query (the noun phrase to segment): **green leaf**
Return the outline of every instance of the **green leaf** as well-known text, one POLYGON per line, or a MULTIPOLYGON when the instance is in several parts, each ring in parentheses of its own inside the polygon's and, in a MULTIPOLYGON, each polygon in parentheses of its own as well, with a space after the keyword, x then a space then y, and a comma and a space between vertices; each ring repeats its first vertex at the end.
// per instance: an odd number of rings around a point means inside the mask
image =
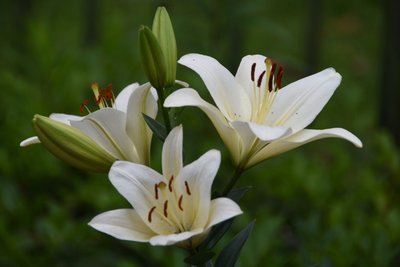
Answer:
POLYGON ((143 115, 144 119, 149 127, 155 135, 158 138, 163 142, 164 142, 168 134, 166 129, 165 126, 158 122, 158 121, 143 113, 143 115))
POLYGON ((199 249, 207 248, 208 249, 212 249, 230 228, 235 218, 231 218, 231 219, 225 221, 218 224, 213 227, 209 234, 207 238, 202 244, 199 249))
POLYGON ((215 253, 211 251, 202 251, 200 252, 189 256, 184 259, 184 262, 188 264, 195 265, 199 266, 204 264, 210 260, 211 260, 215 253))
POLYGON ((250 223, 230 241, 221 252, 218 257, 216 261, 215 267, 233 267, 235 264, 241 251, 241 250, 253 228, 255 221, 255 220, 250 223))
POLYGON ((245 187, 237 188, 231 190, 228 194, 227 197, 235 201, 235 202, 239 202, 239 200, 243 197, 245 193, 251 189, 251 187, 249 186, 245 187))

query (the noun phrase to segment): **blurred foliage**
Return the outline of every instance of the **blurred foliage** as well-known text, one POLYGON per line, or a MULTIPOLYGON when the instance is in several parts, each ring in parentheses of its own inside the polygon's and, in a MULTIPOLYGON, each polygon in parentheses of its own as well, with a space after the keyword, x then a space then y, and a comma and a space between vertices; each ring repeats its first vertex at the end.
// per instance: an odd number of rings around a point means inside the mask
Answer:
MULTIPOLYGON (((213 1, 142 1, 138 0, 94 1, 2 0, 0 4, 0 85, 4 92, 0 100, 1 145, 0 150, 0 266, 109 266, 122 267, 145 266, 181 266, 186 252, 174 247, 154 248, 150 245, 116 240, 87 226, 89 220, 100 212, 129 206, 110 184, 106 176, 82 173, 61 163, 39 145, 21 149, 18 142, 34 134, 30 121, 35 113, 46 115, 55 112, 78 114, 81 101, 91 96, 90 85, 94 80, 103 85, 113 83, 116 93, 131 82, 145 82, 138 54, 137 30, 142 23, 150 26, 156 7, 161 4, 166 5, 175 27, 179 56, 191 52, 205 53, 216 58, 235 72, 242 56, 257 53, 264 54, 280 61, 286 70, 284 84, 306 75, 307 27, 310 18, 307 1, 213 1)), ((238 217, 230 234, 234 235, 255 217, 257 223, 240 257, 238 266, 400 266, 400 157, 391 136, 377 126, 382 25, 383 15, 379 1, 352 0, 348 1, 322 1, 321 8, 316 71, 329 66, 335 67, 343 76, 342 84, 311 128, 343 127, 355 133, 364 143, 364 149, 357 149, 345 141, 331 139, 316 142, 262 163, 244 174, 238 185, 253 185, 241 203, 245 214, 238 217)), ((212 147, 223 151, 223 160, 215 186, 222 186, 231 173, 228 153, 203 113, 193 108, 186 108, 182 114, 186 162, 190 162, 212 147)), ((177 78, 190 82, 205 98, 209 98, 199 76, 179 66, 177 78)), ((154 140, 154 167, 159 168, 160 141, 154 140)))

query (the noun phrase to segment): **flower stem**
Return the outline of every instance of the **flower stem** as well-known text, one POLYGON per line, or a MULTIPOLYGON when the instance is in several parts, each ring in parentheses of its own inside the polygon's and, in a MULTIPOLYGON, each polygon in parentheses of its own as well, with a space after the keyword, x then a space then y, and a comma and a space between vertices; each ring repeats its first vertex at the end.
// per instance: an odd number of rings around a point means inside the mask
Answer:
POLYGON ((239 165, 235 170, 228 184, 227 184, 222 192, 222 196, 227 196, 228 194, 234 186, 245 169, 243 168, 239 165))
POLYGON ((162 88, 158 90, 157 91, 159 98, 159 102, 158 100, 159 105, 159 109, 163 110, 162 111, 162 112, 164 123, 168 134, 171 130, 171 124, 169 115, 168 110, 167 108, 163 106, 163 105, 165 98, 164 92, 165 88, 162 88))

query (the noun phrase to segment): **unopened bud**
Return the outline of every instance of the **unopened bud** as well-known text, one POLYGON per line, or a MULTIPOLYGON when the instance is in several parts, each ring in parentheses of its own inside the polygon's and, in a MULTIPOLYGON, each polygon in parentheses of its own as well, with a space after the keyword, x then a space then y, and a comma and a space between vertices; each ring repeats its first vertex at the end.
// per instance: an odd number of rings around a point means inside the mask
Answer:
POLYGON ((174 85, 176 77, 177 61, 177 50, 176 41, 172 24, 168 13, 165 7, 158 7, 153 21, 152 30, 154 34, 158 41, 164 56, 166 65, 166 85, 170 86, 174 85))
POLYGON ((115 158, 90 138, 79 130, 71 126, 40 115, 35 115, 33 119, 33 125, 38 137, 43 145, 53 154, 60 159, 76 168, 88 171, 101 172, 108 172, 115 158))
POLYGON ((157 39, 153 33, 148 27, 142 26, 139 30, 139 39, 140 55, 142 63, 148 79, 153 87, 158 90, 162 90, 166 85, 166 67, 165 58, 162 51, 159 43, 157 39))

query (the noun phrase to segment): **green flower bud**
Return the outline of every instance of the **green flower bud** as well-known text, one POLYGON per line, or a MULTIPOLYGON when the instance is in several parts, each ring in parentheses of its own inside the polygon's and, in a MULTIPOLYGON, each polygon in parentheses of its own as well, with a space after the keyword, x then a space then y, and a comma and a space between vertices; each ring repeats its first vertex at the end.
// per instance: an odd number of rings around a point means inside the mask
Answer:
POLYGON ((153 87, 154 87, 158 90, 162 90, 166 85, 166 67, 165 58, 162 51, 157 39, 151 30, 147 26, 142 26, 139 30, 139 41, 140 55, 142 63, 148 79, 153 87))
POLYGON ((93 140, 79 130, 71 126, 40 115, 35 115, 33 119, 33 125, 38 137, 43 145, 54 155, 63 161, 79 169, 97 172, 108 172, 115 159, 106 151, 93 140))
POLYGON ((159 43, 159 44, 164 55, 166 66, 166 85, 170 86, 174 85, 176 79, 177 59, 177 49, 175 36, 172 24, 169 16, 167 11, 165 7, 158 7, 153 21, 152 30, 159 43))

